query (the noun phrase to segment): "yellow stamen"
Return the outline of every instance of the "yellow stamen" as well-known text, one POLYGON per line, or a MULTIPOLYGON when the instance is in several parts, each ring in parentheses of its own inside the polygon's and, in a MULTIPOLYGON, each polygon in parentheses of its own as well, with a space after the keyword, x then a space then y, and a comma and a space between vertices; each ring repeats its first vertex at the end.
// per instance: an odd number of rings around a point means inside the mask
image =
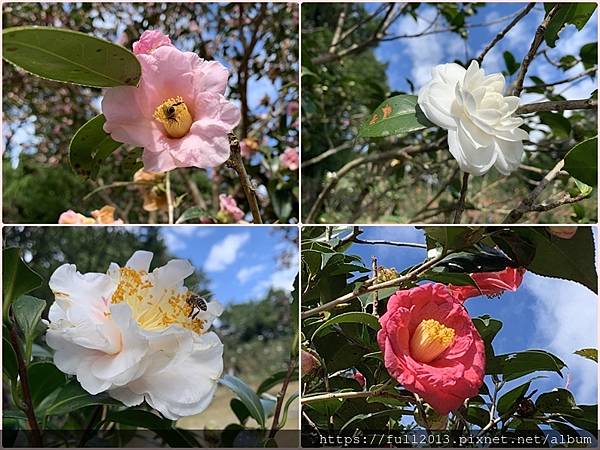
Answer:
POLYGON ((421 321, 414 332, 410 342, 410 346, 412 357, 416 360, 423 363, 428 363, 434 360, 452 344, 455 336, 455 330, 451 328, 447 327, 436 320, 431 319, 421 321))
POLYGON ((179 97, 170 98, 165 101, 155 109, 154 118, 162 124, 167 134, 172 138, 180 138, 186 135, 190 129, 193 122, 192 117, 182 97, 178 96, 179 97))
POLYGON ((172 325, 178 325, 201 334, 204 327, 204 321, 197 318, 191 319, 192 306, 187 301, 189 293, 178 293, 173 289, 157 289, 147 278, 147 273, 125 267, 120 269, 120 278, 119 283, 112 297, 112 303, 127 303, 131 308, 133 317, 143 329, 156 331, 164 329, 172 325))

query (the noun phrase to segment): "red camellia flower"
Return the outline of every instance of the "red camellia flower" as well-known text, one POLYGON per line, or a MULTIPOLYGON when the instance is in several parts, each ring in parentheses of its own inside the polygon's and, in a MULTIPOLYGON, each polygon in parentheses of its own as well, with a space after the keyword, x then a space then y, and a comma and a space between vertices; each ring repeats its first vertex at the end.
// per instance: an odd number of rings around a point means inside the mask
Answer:
POLYGON ((471 276, 479 288, 472 286, 448 286, 452 292, 459 300, 464 301, 469 298, 484 295, 492 297, 497 296, 508 290, 515 292, 522 282, 524 274, 526 270, 523 268, 512 268, 508 267, 502 271, 496 272, 490 272, 472 273, 471 276))
POLYGON ((484 343, 473 324, 461 301, 454 297, 446 285, 435 283, 429 283, 410 289, 396 292, 389 300, 386 313, 380 318, 381 329, 377 337, 379 346, 383 352, 385 366, 390 374, 394 378, 407 389, 421 396, 437 413, 446 415, 461 406, 464 400, 477 395, 482 384, 485 372, 485 360, 484 343))

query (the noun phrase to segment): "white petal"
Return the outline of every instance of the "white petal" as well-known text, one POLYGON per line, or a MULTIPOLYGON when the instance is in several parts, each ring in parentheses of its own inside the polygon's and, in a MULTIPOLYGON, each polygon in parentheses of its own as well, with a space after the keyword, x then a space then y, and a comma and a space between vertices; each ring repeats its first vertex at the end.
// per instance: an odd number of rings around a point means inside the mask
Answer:
POLYGON ((129 407, 136 406, 140 404, 144 401, 144 396, 133 392, 129 388, 125 387, 121 387, 109 390, 109 395, 117 400, 121 401, 124 405, 129 407))
POLYGON ((135 252, 127 262, 125 266, 138 271, 142 271, 148 273, 153 256, 153 252, 144 251, 140 250, 135 252))
POLYGON ((493 144, 486 147, 477 147, 473 145, 472 137, 468 135, 463 127, 459 127, 457 131, 457 142, 461 149, 466 161, 465 168, 461 167, 462 170, 476 176, 484 175, 494 164, 496 157, 493 144))
POLYGON ((454 120, 451 114, 451 108, 455 98, 452 91, 447 89, 442 83, 433 83, 423 88, 418 97, 418 103, 426 117, 435 124, 443 128, 447 129, 455 126, 454 120))
POLYGON ((78 272, 75 265, 69 264, 64 264, 55 270, 51 276, 49 282, 49 287, 53 292, 58 303, 62 306, 66 303, 86 307, 101 308, 104 310, 106 306, 106 299, 110 299, 116 287, 115 283, 107 275, 99 273, 90 273, 82 274, 78 272))
POLYGON ((495 166, 500 173, 504 175, 508 175, 519 167, 523 153, 523 145, 521 141, 511 142, 498 139, 496 142, 496 152, 498 156, 495 166))

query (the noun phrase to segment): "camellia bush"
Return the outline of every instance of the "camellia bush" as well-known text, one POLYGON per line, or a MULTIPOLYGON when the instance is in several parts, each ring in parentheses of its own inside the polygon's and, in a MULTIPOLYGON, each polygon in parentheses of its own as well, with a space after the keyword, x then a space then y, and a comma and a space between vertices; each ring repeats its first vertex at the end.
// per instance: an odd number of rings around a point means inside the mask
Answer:
POLYGON ((304 223, 515 223, 520 221, 550 223, 595 223, 597 215, 597 90, 582 98, 574 98, 566 91, 580 82, 595 80, 597 63, 597 29, 589 42, 584 41, 583 28, 594 27, 596 4, 528 3, 510 15, 490 20, 497 11, 484 3, 434 4, 380 3, 344 5, 309 5, 303 9, 303 172, 306 188, 303 192, 304 223), (522 49, 512 46, 498 57, 496 50, 517 33, 526 34, 528 43, 522 49), (485 72, 481 67, 491 59, 502 61, 507 68, 500 73, 485 72), (578 49, 565 51, 562 43, 580 38, 583 43, 578 49), (401 79, 409 87, 404 91, 392 90, 388 85, 401 79), (428 62, 427 47, 434 63, 430 74, 418 66, 428 62), (480 45, 476 39, 494 29, 488 42, 480 45), (439 56, 447 53, 461 56, 440 63, 439 56), (523 20, 535 21, 536 26, 525 29, 523 20), (560 37, 567 28, 576 33, 570 37, 560 37), (413 62, 400 63, 404 55, 413 62), (405 31, 416 23, 417 31, 405 31), (412 64, 412 73, 405 65, 412 64))
MULTIPOLYGON (((555 445, 597 435, 597 404, 577 404, 565 381, 543 393, 534 387, 536 380, 552 372, 562 377, 568 369, 563 360, 544 349, 524 349, 504 354, 495 350, 497 340, 503 339, 503 323, 489 314, 472 317, 464 305, 483 295, 490 298, 489 302, 502 302, 502 292, 512 291, 518 295, 523 278, 530 272, 548 277, 574 281, 597 293, 594 241, 591 227, 544 228, 470 227, 424 227, 425 243, 363 239, 364 230, 359 227, 304 227, 302 231, 302 303, 301 307, 302 439, 303 446, 381 446, 484 447, 496 442, 508 447, 515 445, 516 441, 486 441, 481 439, 553 436, 555 445), (362 245, 385 248, 387 255, 401 247, 421 247, 427 255, 421 262, 399 267, 380 267, 376 257, 366 263, 351 250, 362 245)), ((574 353, 597 362, 597 348, 572 348, 574 353)))
MULTIPOLYGON (((260 380, 253 379, 254 388, 233 373, 231 358, 237 349, 226 349, 224 358, 224 342, 266 346, 270 336, 258 334, 255 329, 239 330, 238 305, 225 308, 205 290, 207 280, 185 259, 167 259, 164 248, 151 229, 145 239, 131 232, 103 229, 95 233, 124 246, 147 239, 148 247, 157 251, 135 250, 124 264, 111 263, 94 271, 85 271, 68 262, 55 268, 52 258, 33 262, 45 271, 52 269, 49 278, 42 278, 23 261, 17 246, 3 249, 3 446, 61 447, 110 446, 232 447, 237 446, 296 446, 297 435, 281 431, 288 421, 288 413, 299 395, 287 389, 298 377, 297 327, 288 328, 285 335, 273 335, 282 360, 264 362, 260 380), (237 421, 220 428, 189 429, 177 421, 203 412, 216 402, 215 394, 220 384, 232 392, 233 398, 218 410, 230 410, 237 421), (242 331, 252 338, 236 339, 242 331), (221 337, 224 316, 227 332, 221 337), (220 316, 222 321, 216 328, 212 325, 220 316), (273 363, 278 367, 274 373, 269 372, 273 363)), ((289 309, 296 305, 288 294, 269 293, 269 297, 257 307, 283 305, 289 325, 289 309)), ((46 253, 56 259, 56 252, 38 248, 24 251, 29 256, 46 253)), ((92 257, 81 259, 88 268, 98 261, 92 257)), ((250 323, 257 318, 246 312, 246 321, 250 323)), ((20 239, 18 233, 11 232, 11 240, 20 239)), ((84 230, 68 230, 75 236, 84 230)))
POLYGON ((126 4, 76 6, 72 4, 53 5, 13 4, 4 8, 3 52, 4 64, 4 185, 5 221, 20 223, 183 223, 296 222, 298 205, 298 131, 297 32, 297 5, 279 4, 210 4, 149 6, 126 4), (73 170, 65 179, 49 172, 73 170), (38 17, 47 16, 48 25, 38 26, 38 17), (120 33, 109 32, 115 24, 120 33), (147 17, 140 26, 139 14, 147 17), (20 194, 27 189, 28 199, 20 194))

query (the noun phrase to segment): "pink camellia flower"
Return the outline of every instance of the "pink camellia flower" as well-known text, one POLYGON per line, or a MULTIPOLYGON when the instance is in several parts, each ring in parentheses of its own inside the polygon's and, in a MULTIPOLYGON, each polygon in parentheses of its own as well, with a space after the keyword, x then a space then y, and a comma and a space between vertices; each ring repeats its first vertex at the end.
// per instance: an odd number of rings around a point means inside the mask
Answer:
POLYGON ((484 295, 491 297, 499 296, 506 291, 515 291, 521 285, 526 268, 513 268, 509 267, 499 272, 488 272, 474 273, 470 274, 478 287, 472 286, 449 286, 454 296, 458 298, 461 302, 469 298, 484 295))
POLYGON ((445 415, 461 406, 464 400, 477 395, 482 384, 485 373, 485 358, 484 343, 473 324, 461 301, 454 297, 445 285, 438 283, 428 283, 411 289, 398 291, 389 300, 386 313, 380 318, 381 329, 377 336, 378 343, 383 353, 385 366, 391 376, 409 390, 419 395, 438 413, 445 415))
POLYGON ((297 148, 287 148, 280 157, 281 164, 286 167, 290 170, 294 171, 298 169, 299 165, 299 157, 298 153, 297 148))
POLYGON ((240 143, 240 149, 241 155, 247 159, 251 158, 251 156, 259 149, 259 144, 257 140, 253 138, 244 138, 240 143))
POLYGON ((364 376, 360 371, 356 370, 353 374, 352 378, 356 381, 358 382, 362 389, 363 388, 364 388, 366 384, 366 380, 364 376))
POLYGON ((299 112, 299 105, 297 101, 293 101, 289 103, 288 102, 286 109, 287 115, 292 116, 299 112))
POLYGON ((245 213, 238 207, 236 202, 234 198, 230 195, 220 194, 219 197, 220 208, 219 213, 223 214, 230 217, 234 222, 238 222, 244 217, 245 213))
POLYGON ((549 233, 559 238, 564 239, 570 239, 574 237, 577 232, 577 227, 565 226, 556 226, 552 227, 548 227, 549 233))
POLYGON ((165 172, 180 167, 193 167, 206 168, 218 166, 229 158, 229 141, 227 135, 240 121, 240 110, 224 97, 229 71, 217 61, 205 61, 194 53, 181 51, 169 44, 168 37, 153 31, 141 39, 134 48, 143 73, 138 86, 122 86, 107 89, 102 102, 102 110, 106 119, 104 129, 114 140, 143 148, 144 169, 149 172, 165 172))
POLYGON ((302 350, 301 353, 301 372, 302 376, 306 376, 311 374, 319 368, 320 364, 316 357, 310 353, 306 351, 302 350))
POLYGON ((153 51, 162 46, 172 46, 170 38, 159 31, 155 30, 146 30, 141 34, 139 41, 133 42, 133 54, 149 54, 153 51))
POLYGON ((92 224, 96 223, 95 219, 87 217, 83 215, 72 210, 69 210, 62 213, 61 214, 58 221, 59 224, 92 224))

